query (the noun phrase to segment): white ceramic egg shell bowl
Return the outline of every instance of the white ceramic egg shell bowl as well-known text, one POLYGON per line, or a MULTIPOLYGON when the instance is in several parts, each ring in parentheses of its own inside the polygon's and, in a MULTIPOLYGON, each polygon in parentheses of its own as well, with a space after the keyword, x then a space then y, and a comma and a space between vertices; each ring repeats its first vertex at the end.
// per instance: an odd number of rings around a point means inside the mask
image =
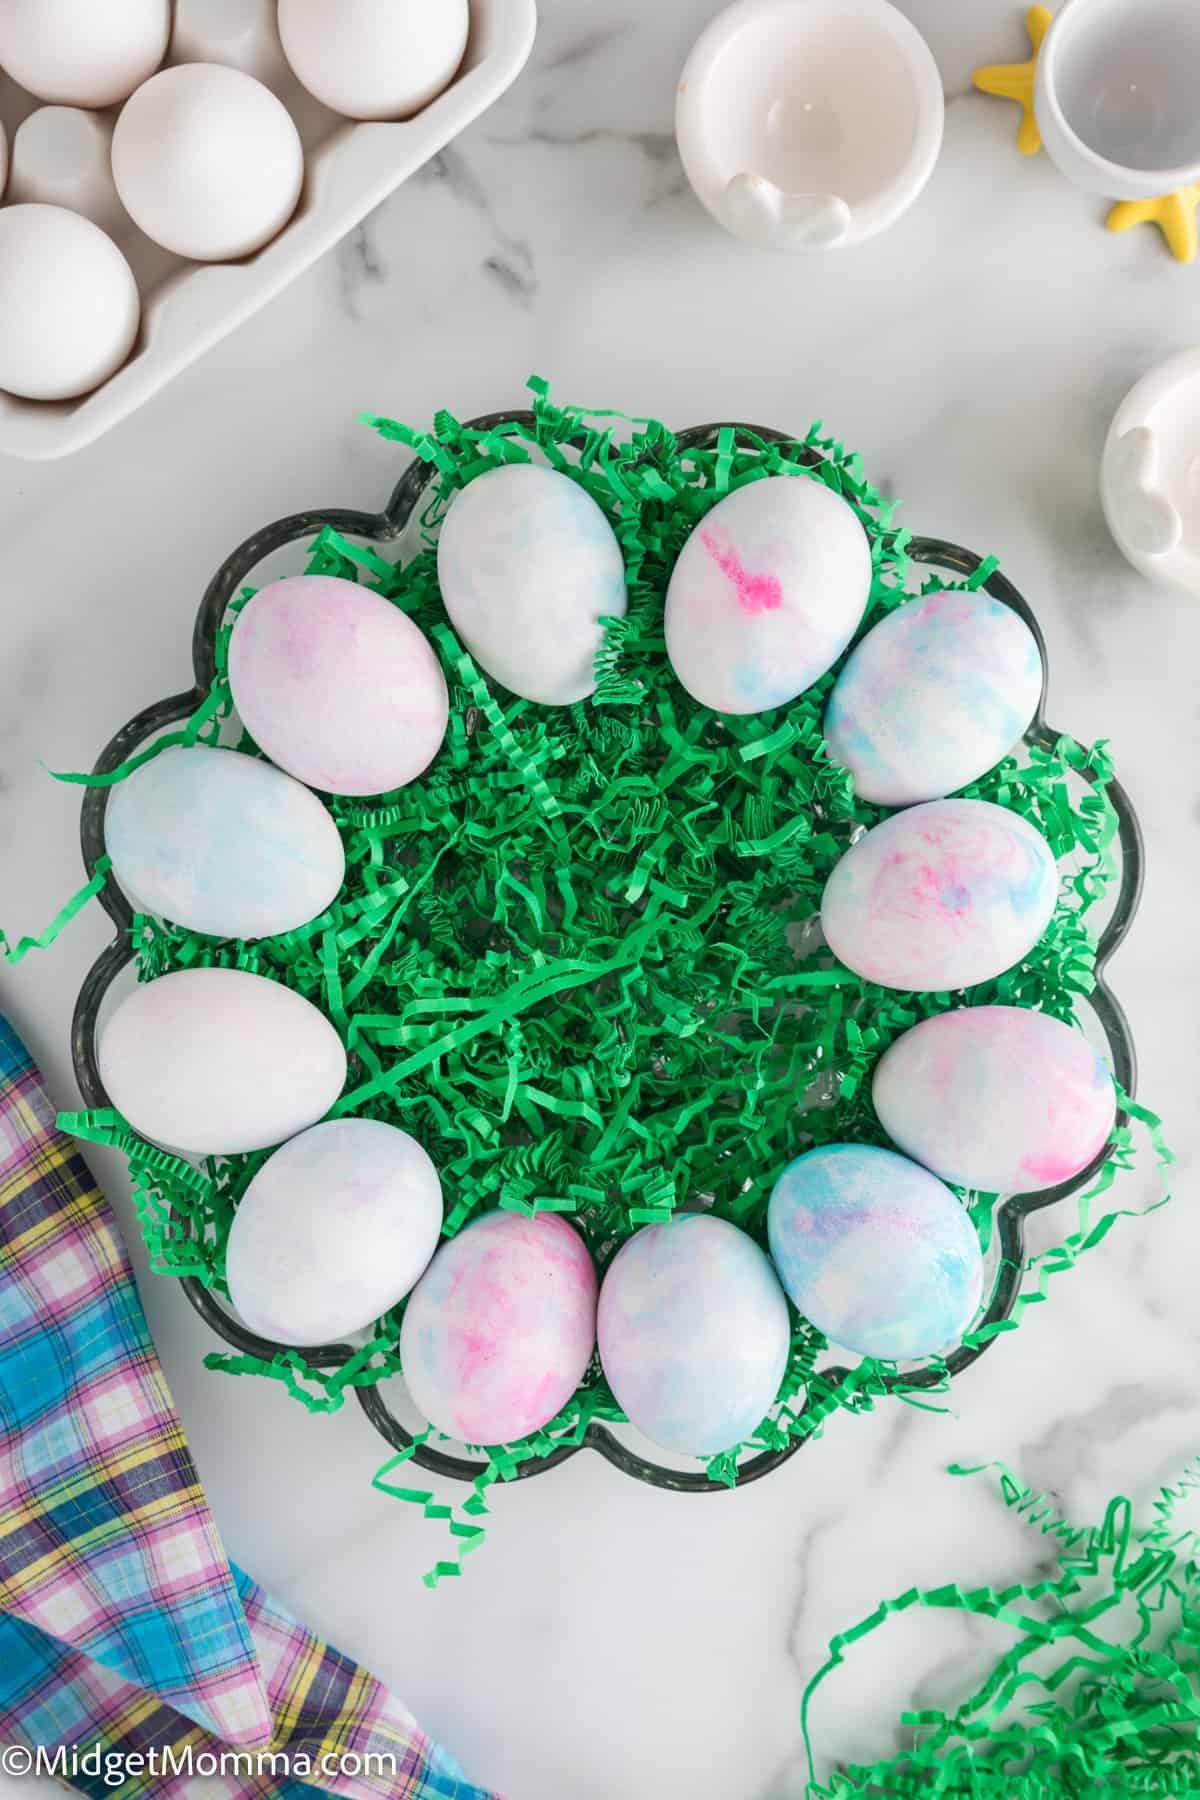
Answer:
MULTIPOLYGON (((297 210, 284 230, 259 252, 236 263, 199 264, 177 257, 151 242, 128 219, 117 239, 134 272, 142 302, 142 324, 129 360, 89 396, 65 402, 27 401, 0 392, 0 451, 35 461, 64 456, 96 440, 277 294, 487 108, 514 82, 529 55, 536 27, 536 0, 470 0, 471 30, 464 60, 451 86, 412 119, 393 123, 355 123, 328 110, 304 91, 288 68, 264 2, 265 28, 247 38, 251 59, 242 65, 283 100, 298 127, 305 154, 305 179, 297 210)), ((0 118, 11 146, 18 125, 42 104, 0 71, 0 118)), ((226 60, 222 46, 188 42, 186 59, 173 38, 166 65, 183 60, 226 60)), ((114 106, 101 115, 112 123, 121 109, 114 106)))

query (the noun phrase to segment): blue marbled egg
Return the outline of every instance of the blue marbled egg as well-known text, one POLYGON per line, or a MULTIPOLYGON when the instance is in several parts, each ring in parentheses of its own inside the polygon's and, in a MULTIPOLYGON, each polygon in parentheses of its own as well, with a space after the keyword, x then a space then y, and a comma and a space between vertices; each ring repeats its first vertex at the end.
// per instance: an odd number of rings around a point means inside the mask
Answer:
POLYGON ((876 1358, 903 1362, 946 1351, 960 1341, 979 1308, 983 1282, 982 1254, 976 1230, 955 1195, 929 1172, 892 1151, 865 1145, 830 1145, 811 1150, 791 1163, 779 1178, 769 1202, 768 1225, 771 1254, 786 1289, 799 1311, 837 1346, 876 1358))
POLYGON ((443 521, 438 546, 438 578, 446 610, 460 638, 481 668, 513 693, 543 705, 568 705, 589 697, 596 688, 595 661, 604 640, 603 619, 623 617, 627 607, 625 564, 620 544, 604 512, 581 483, 558 471, 527 463, 514 463, 479 474, 457 493, 443 521))
POLYGON ((852 773, 859 796, 873 803, 898 807, 945 797, 979 779, 1013 749, 1034 717, 1044 680, 1041 656, 1032 632, 1015 611, 985 593, 955 591, 912 598, 875 626, 852 653, 835 684, 826 712, 825 733, 833 757, 852 773))
POLYGON ((769 1260, 749 1236, 728 1222, 700 1214, 683 1214, 664 1224, 644 1227, 623 1246, 608 1270, 599 1295, 598 1334, 601 1362, 615 1397, 633 1425, 662 1448, 685 1455, 713 1455, 741 1443, 763 1421, 778 1395, 789 1352, 790 1324, 786 1300, 769 1260))
POLYGON ((322 801, 305 786, 266 762, 231 750, 180 746, 165 750, 113 789, 105 819, 106 845, 119 886, 137 905, 188 929, 219 938, 259 939, 296 929, 321 914, 339 892, 344 876, 344 851, 337 828, 322 801))

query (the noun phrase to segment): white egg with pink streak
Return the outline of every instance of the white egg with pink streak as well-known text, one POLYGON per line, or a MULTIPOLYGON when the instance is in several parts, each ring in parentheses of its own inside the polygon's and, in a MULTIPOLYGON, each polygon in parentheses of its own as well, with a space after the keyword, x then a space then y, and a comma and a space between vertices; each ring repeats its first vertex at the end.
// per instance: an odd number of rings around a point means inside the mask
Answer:
POLYGON ((734 490, 700 520, 680 552, 667 592, 664 623, 668 656, 679 682, 694 699, 722 714, 756 714, 787 704, 820 680, 846 648, 863 616, 871 593, 872 557, 866 530, 851 506, 818 478, 798 474, 753 480, 734 490))

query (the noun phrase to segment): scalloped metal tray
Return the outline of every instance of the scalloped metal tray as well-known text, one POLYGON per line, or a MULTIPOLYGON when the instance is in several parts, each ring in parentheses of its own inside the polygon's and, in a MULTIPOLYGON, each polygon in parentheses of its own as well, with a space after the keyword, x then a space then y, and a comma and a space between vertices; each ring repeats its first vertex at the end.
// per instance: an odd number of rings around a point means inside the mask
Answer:
MULTIPOLYGON (((193 633, 194 689, 153 703, 122 728, 101 753, 94 772, 108 772, 168 726, 191 715, 213 680, 215 637, 230 602, 264 558, 294 543, 309 541, 326 524, 353 538, 385 544, 402 536, 436 471, 414 460, 380 513, 341 509, 311 509, 274 522, 253 534, 222 563, 202 598, 193 633)), ((1137 1086, 1136 1052, 1128 1020, 1106 980, 1107 965, 1133 923, 1143 887, 1144 847, 1137 816, 1123 788, 1114 780, 1107 791, 1118 816, 1121 866, 1119 893, 1097 948, 1097 987, 1088 999, 1104 1032, 1115 1075, 1131 1098, 1137 1086)), ((79 1085, 88 1107, 108 1106, 97 1065, 96 1027, 103 997, 116 976, 132 959, 132 907, 110 878, 99 896, 118 933, 91 969, 77 999, 72 1030, 72 1052, 79 1085)), ((1026 1218, 1069 1197, 1094 1178, 1107 1159, 1105 1152, 1072 1182, 1001 1201, 995 1218, 1001 1270, 981 1325, 1009 1318, 1019 1296, 1026 1218)), ((703 1473, 664 1467, 637 1454, 605 1425, 592 1422, 579 1445, 564 1446, 550 1456, 520 1464, 517 1479, 542 1473, 588 1448, 624 1472, 661 1488, 690 1493, 725 1491, 703 1473)), ((270 1360, 280 1348, 248 1332, 198 1280, 186 1277, 182 1283, 192 1305, 220 1337, 237 1349, 270 1360)), ((997 571, 984 583, 988 592, 1020 615, 1034 634, 1043 659, 1043 690, 1026 742, 1049 749, 1060 735, 1046 723, 1047 659, 1044 638, 1031 608, 1009 581, 997 571)), ((104 818, 109 788, 88 788, 81 808, 81 845, 89 878, 104 850, 104 818)), ((973 552, 935 538, 915 538, 908 547, 913 561, 967 576, 982 562, 973 552)), ((390 1447, 409 1450, 413 1435, 391 1412, 381 1386, 354 1390, 367 1417, 390 1447)), ((486 1465, 423 1444, 412 1457, 421 1468, 440 1476, 473 1482, 486 1465)), ((799 1435, 784 1449, 754 1456, 739 1467, 739 1484, 766 1476, 810 1441, 799 1435)), ((304 1353, 313 1366, 335 1369, 353 1353, 348 1346, 323 1346, 304 1353)), ((677 439, 684 450, 712 448, 721 425, 684 430, 677 439)), ((957 1349, 946 1360, 956 1376, 979 1359, 995 1338, 981 1347, 957 1349)), ((473 429, 488 430, 517 419, 530 424, 532 415, 504 413, 469 421, 473 429)), ((792 435, 768 428, 734 425, 766 441, 794 444, 792 435)), ((931 1370, 928 1379, 906 1375, 908 1385, 931 1385, 939 1378, 931 1370)), ((832 1367, 821 1374, 835 1380, 848 1371, 832 1367)))

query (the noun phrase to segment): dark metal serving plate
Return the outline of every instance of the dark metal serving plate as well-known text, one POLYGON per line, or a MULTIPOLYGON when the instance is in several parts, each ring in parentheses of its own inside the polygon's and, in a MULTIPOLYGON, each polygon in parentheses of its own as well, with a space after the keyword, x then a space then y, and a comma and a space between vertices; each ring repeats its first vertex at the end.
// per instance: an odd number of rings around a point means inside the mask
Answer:
MULTIPOLYGON (((201 601, 193 636, 194 688, 151 705, 121 729, 98 758, 95 773, 109 772, 167 727, 192 715, 214 680, 216 635, 230 602, 264 558, 329 526, 352 538, 388 544, 401 536, 435 476, 434 468, 414 460, 378 514, 342 509, 312 509, 271 523, 248 538, 220 566, 201 601)), ((1114 780, 1107 790, 1119 820, 1121 875, 1116 903, 1098 944, 1097 985, 1089 1001, 1104 1031, 1116 1078, 1131 1097, 1136 1087, 1136 1052, 1126 1016, 1106 981, 1106 966, 1132 925, 1142 891, 1144 851, 1138 819, 1123 788, 1114 780)), ((72 1029, 73 1060, 82 1095, 90 1108, 109 1105, 98 1071, 96 1031, 101 1002, 111 983, 132 958, 132 907, 110 877, 99 895, 118 932, 88 974, 77 1000, 72 1029)), ((1095 1176, 1108 1157, 1105 1151, 1072 1182, 1002 1201, 995 1216, 1001 1271, 981 1325, 998 1323, 1011 1315, 1020 1291, 1026 1218, 1070 1196, 1095 1176)), ((604 1425, 592 1422, 579 1445, 566 1445, 547 1457, 519 1464, 517 1479, 539 1474, 590 1447, 629 1475, 663 1488, 692 1493, 721 1491, 705 1474, 662 1467, 637 1454, 604 1425)), ((281 1348, 248 1332, 197 1279, 182 1279, 193 1307, 226 1342, 243 1352, 270 1360, 281 1348)), ((912 560, 968 577, 982 560, 967 549, 932 538, 915 538, 908 545, 912 560)), ((104 818, 109 788, 88 788, 82 804, 81 843, 89 878, 104 850, 104 818)), ((412 1434, 390 1411, 382 1385, 354 1390, 363 1409, 381 1436, 398 1451, 412 1447, 412 1434)), ((486 1466, 422 1443, 412 1458, 420 1467, 440 1476, 473 1481, 486 1466)), ((985 582, 986 591, 1017 613, 1035 635, 1046 671, 1046 648, 1038 622, 1023 596, 997 571, 985 582)), ((759 1479, 793 1456, 809 1439, 797 1436, 786 1448, 757 1455, 740 1466, 739 1482, 759 1479)), ((1046 676, 1027 744, 1051 749, 1059 734, 1045 722, 1046 676)), ((713 448, 723 426, 709 424, 682 432, 677 441, 684 451, 713 448)), ((348 1346, 326 1346, 304 1353, 313 1366, 335 1369, 353 1354, 348 1346)), ((994 1339, 974 1348, 960 1347, 946 1359, 952 1375, 974 1363, 994 1339)), ((531 425, 532 415, 495 414, 469 422, 474 429, 491 430, 515 419, 531 425)), ((794 444, 790 434, 740 424, 732 428, 770 442, 794 444)), ((939 1374, 905 1374, 906 1386, 933 1386, 939 1374)), ((849 1371, 829 1368, 822 1376, 836 1381, 849 1371)), ((820 453, 810 450, 805 457, 815 465, 820 453)))

